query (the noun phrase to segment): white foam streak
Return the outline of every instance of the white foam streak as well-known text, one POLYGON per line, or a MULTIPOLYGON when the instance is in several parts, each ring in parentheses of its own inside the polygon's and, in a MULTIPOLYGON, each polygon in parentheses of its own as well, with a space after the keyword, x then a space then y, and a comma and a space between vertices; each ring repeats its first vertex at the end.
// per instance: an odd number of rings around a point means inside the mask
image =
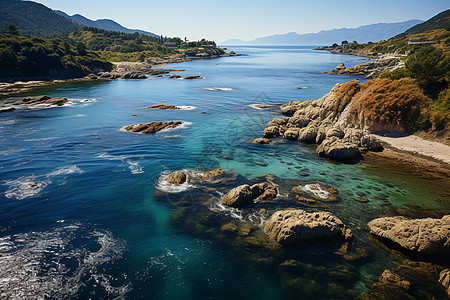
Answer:
POLYGON ((189 182, 191 181, 191 180, 197 178, 203 177, 204 173, 204 172, 197 170, 187 169, 181 170, 184 172, 188 175, 189 179, 189 180, 188 180, 182 184, 177 185, 169 183, 166 179, 171 173, 172 172, 167 170, 163 172, 162 172, 159 178, 157 183, 156 188, 162 191, 169 193, 178 193, 197 187, 189 182))
POLYGON ((120 161, 124 163, 128 164, 128 167, 132 174, 139 174, 144 173, 143 166, 139 165, 139 161, 134 160, 126 157, 127 156, 114 156, 107 153, 101 153, 95 158, 99 158, 114 161, 120 161))
POLYGON ((300 188, 300 189, 315 196, 316 197, 324 199, 326 199, 329 197, 330 193, 327 191, 323 190, 319 184, 308 184, 306 185, 300 188))
POLYGON ((196 109, 196 106, 175 106, 180 110, 192 110, 196 109))
POLYGON ((230 91, 234 90, 233 88, 229 87, 207 87, 202 89, 205 89, 203 90, 216 91, 230 91))
POLYGON ((23 176, 17 179, 4 181, 3 185, 7 185, 9 187, 5 194, 6 198, 14 198, 20 200, 37 195, 50 184, 52 183, 52 177, 67 175, 75 173, 79 174, 83 172, 80 168, 75 165, 58 168, 46 174, 37 176, 33 175, 29 176, 23 176))

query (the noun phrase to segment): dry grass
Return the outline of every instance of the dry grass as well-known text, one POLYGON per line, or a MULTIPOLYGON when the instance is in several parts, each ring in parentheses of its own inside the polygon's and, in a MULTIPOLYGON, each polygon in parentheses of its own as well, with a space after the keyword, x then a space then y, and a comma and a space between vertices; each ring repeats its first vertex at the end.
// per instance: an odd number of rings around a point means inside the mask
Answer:
POLYGON ((416 131, 420 127, 421 115, 423 109, 431 104, 431 100, 425 96, 415 80, 408 78, 398 80, 384 79, 378 78, 357 86, 352 82, 347 85, 343 85, 341 89, 350 89, 347 91, 340 91, 339 93, 343 98, 353 94, 350 112, 351 113, 365 119, 365 124, 373 125, 374 124, 382 124, 389 128, 389 123, 395 127, 402 126, 405 131, 412 132, 416 131))

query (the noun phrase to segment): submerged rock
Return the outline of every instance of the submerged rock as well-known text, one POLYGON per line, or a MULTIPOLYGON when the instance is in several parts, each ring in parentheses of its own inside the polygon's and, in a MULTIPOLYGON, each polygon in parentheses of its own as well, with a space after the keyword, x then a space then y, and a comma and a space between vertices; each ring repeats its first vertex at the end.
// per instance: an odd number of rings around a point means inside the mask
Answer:
POLYGON ((450 255, 450 215, 447 215, 440 219, 434 219, 430 218, 422 219, 409 219, 401 216, 377 218, 368 223, 371 233, 377 236, 388 240, 410 251, 426 255, 437 256, 446 256, 450 255))
POLYGON ((257 138, 255 139, 254 139, 252 143, 263 144, 268 144, 272 141, 266 138, 257 138))
POLYGON ((167 182, 177 185, 185 183, 189 179, 187 174, 185 172, 181 171, 176 171, 172 173, 166 178, 166 180, 167 182))
POLYGON ((264 232, 272 239, 285 246, 292 246, 299 245, 303 242, 309 240, 329 240, 331 239, 342 240, 352 237, 351 230, 347 228, 340 219, 328 212, 319 212, 309 213, 303 210, 285 210, 275 212, 263 225, 264 232))
POLYGON ((133 125, 129 125, 125 127, 124 126, 124 130, 131 132, 140 133, 155 133, 165 128, 174 128, 182 124, 182 122, 180 121, 173 121, 169 122, 153 122, 145 124, 133 125))
POLYGON ((225 172, 222 168, 218 168, 218 169, 208 171, 203 175, 203 179, 207 180, 208 179, 221 175, 225 172))

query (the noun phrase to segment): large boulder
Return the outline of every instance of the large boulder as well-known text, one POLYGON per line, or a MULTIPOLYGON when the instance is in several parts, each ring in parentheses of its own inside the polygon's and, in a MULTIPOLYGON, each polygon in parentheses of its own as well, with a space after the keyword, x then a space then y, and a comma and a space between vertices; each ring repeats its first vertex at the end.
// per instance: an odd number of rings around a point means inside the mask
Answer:
POLYGON ((336 138, 333 138, 324 140, 317 148, 316 151, 320 156, 327 157, 337 160, 348 160, 353 159, 360 155, 360 151, 356 145, 348 142, 346 142, 336 138))
POLYGON ((256 198, 257 198, 261 200, 269 200, 277 197, 277 188, 274 186, 266 182, 253 185, 250 188, 252 192, 254 200, 256 198))
POLYGON ((372 135, 364 135, 361 139, 361 146, 371 151, 382 151, 384 148, 379 140, 372 135))
POLYGON ((188 176, 185 172, 181 171, 176 171, 172 173, 166 178, 166 181, 172 184, 179 185, 185 183, 187 180, 188 182, 188 176))
POLYGON ((311 120, 305 116, 302 115, 302 116, 291 117, 287 123, 287 127, 295 127, 300 128, 305 127, 309 124, 311 120))
POLYGON ((342 221, 332 214, 328 212, 319 212, 309 213, 303 210, 282 210, 274 213, 263 225, 264 232, 272 239, 283 245, 290 246, 298 245, 305 241, 312 240, 328 241, 333 240, 343 240, 351 237, 351 231, 344 225, 342 221))
POLYGON ((292 127, 290 128, 289 128, 285 131, 283 136, 285 139, 292 140, 296 140, 298 139, 299 131, 301 129, 293 127, 292 127))
POLYGON ((314 143, 316 140, 318 128, 316 127, 311 127, 313 126, 309 127, 308 127, 300 131, 298 135, 298 141, 308 143, 314 143))
POLYGON ((427 218, 423 219, 409 219, 401 216, 377 218, 368 223, 371 233, 378 237, 388 240, 412 252, 432 256, 450 256, 450 215, 447 215, 440 219, 427 218))
POLYGON ((170 122, 150 122, 152 123, 134 125, 134 124, 126 126, 123 129, 126 131, 137 133, 155 133, 162 130, 162 129, 169 128, 174 128, 181 125, 183 123, 180 121, 172 121, 170 122))
POLYGON ((236 208, 241 207, 247 204, 252 203, 254 197, 251 189, 249 185, 245 184, 237 187, 231 190, 225 195, 222 198, 222 204, 236 208))
POLYGON ((264 130, 263 135, 265 138, 269 138, 278 137, 280 135, 280 131, 278 126, 272 126, 268 127, 264 130))

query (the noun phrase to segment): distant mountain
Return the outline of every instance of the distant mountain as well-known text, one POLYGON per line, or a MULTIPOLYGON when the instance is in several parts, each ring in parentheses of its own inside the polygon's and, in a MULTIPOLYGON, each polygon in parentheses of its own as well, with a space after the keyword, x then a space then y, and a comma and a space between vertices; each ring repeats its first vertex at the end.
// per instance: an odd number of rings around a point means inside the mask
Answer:
POLYGON ((448 28, 450 25, 450 9, 439 13, 439 14, 424 22, 416 25, 410 28, 397 36, 395 37, 401 37, 406 35, 413 34, 422 33, 431 30, 437 29, 448 28))
POLYGON ((227 45, 238 45, 242 44, 247 45, 328 45, 335 43, 339 44, 343 41, 346 40, 350 42, 355 41, 359 43, 366 43, 370 41, 375 42, 388 39, 403 32, 411 27, 423 22, 420 20, 410 20, 405 22, 393 23, 381 23, 362 26, 355 28, 347 28, 328 30, 324 30, 316 33, 300 34, 293 32, 280 35, 274 35, 260 38, 250 41, 244 41, 236 39, 228 40, 220 44, 227 45))
POLYGON ((87 18, 81 15, 77 14, 71 16, 61 11, 56 10, 55 12, 60 15, 65 17, 81 25, 91 27, 112 31, 123 32, 132 34, 137 33, 156 37, 159 36, 153 33, 141 30, 135 29, 129 29, 112 20, 108 19, 101 19, 94 21, 87 18))
POLYGON ((29 1, 13 0, 0 0, 0 31, 4 30, 9 24, 13 24, 22 34, 45 35, 52 35, 71 32, 80 27, 78 24, 59 15, 47 7, 41 4, 29 1))

